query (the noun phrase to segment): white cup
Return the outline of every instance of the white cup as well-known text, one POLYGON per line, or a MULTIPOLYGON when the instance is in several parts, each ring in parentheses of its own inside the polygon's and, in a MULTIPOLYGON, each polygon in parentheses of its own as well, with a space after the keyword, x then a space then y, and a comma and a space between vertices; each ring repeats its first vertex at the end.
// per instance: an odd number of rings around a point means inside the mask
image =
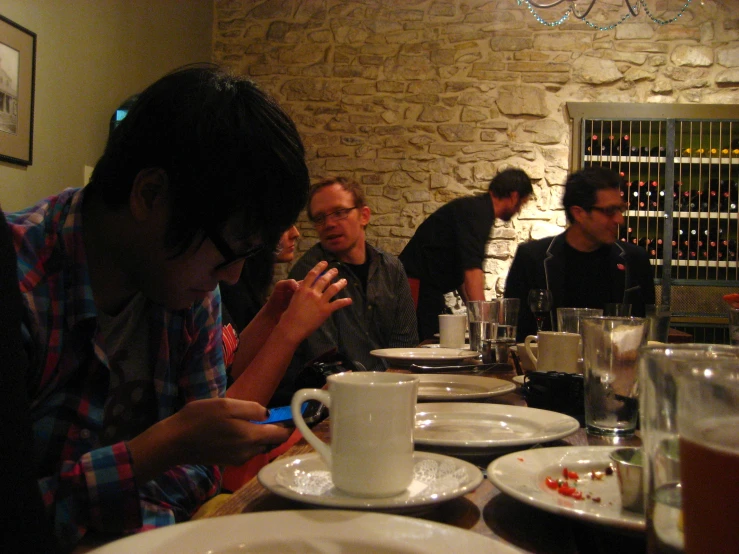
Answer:
POLYGON ((465 337, 467 325, 467 314, 439 314, 439 328, 440 346, 447 348, 465 348, 465 337))
POLYGON ((578 363, 579 357, 579 349, 580 335, 576 333, 542 331, 537 335, 528 335, 525 340, 525 349, 534 364, 535 370, 543 372, 552 371, 571 373, 577 373, 583 371, 578 363), (531 344, 535 340, 538 344, 538 356, 532 352, 531 344))
POLYGON ((303 437, 315 448, 329 468, 334 486, 350 495, 362 497, 385 497, 397 495, 406 490, 413 480, 414 468, 414 451, 413 434, 419 377, 413 375, 377 372, 347 372, 332 375, 327 378, 328 390, 302 389, 294 394, 291 405, 294 420, 303 437), (324 443, 308 428, 300 413, 302 403, 310 399, 318 400, 329 408, 331 445, 324 443))
POLYGON ((538 350, 537 344, 529 344, 529 350, 526 349, 525 343, 517 343, 517 347, 516 351, 520 362, 522 371, 526 372, 535 371, 534 359, 536 358, 538 350), (528 354, 530 350, 534 356, 533 357, 528 354))

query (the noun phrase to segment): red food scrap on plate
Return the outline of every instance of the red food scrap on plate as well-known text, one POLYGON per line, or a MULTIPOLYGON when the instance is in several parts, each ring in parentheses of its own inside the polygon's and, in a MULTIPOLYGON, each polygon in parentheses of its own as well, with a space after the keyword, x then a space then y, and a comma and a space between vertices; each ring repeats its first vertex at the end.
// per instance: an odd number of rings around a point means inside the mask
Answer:
MULTIPOLYGON (((548 475, 544 481, 545 486, 563 496, 569 497, 575 500, 582 500, 589 499, 596 503, 601 503, 601 496, 593 496, 589 493, 585 494, 578 488, 584 479, 581 480, 578 473, 570 470, 566 467, 563 467, 560 478, 554 478, 548 475)), ((611 466, 607 466, 603 471, 591 471, 586 474, 593 481, 603 480, 604 476, 613 474, 613 470, 611 466)))

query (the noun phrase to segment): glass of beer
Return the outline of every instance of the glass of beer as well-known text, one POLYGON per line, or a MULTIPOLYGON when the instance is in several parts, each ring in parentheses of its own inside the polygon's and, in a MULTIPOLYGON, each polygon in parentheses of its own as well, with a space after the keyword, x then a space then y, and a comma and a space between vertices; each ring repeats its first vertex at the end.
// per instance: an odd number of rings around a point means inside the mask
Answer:
MULTIPOLYGON (((690 544, 690 536, 699 543, 691 552, 723 552, 706 548, 709 534, 715 533, 724 517, 729 517, 728 533, 736 533, 739 502, 735 478, 729 478, 728 463, 722 458, 723 470, 709 467, 712 462, 704 453, 717 451, 719 456, 734 457, 735 467, 739 462, 739 393, 736 389, 739 384, 739 348, 702 344, 644 346, 639 350, 640 410, 641 429, 645 459, 644 477, 648 554, 671 554, 684 552, 684 547, 690 544), (713 498, 705 497, 706 504, 702 505, 691 498, 699 488, 700 494, 713 495, 713 482, 721 491, 713 498), (696 514, 710 519, 710 524, 702 529, 694 522, 696 514), (712 399, 711 395, 728 400, 721 409, 712 399), (715 430, 717 423, 721 430, 717 442, 715 430), (729 494, 726 504, 718 500, 729 494), (733 447, 729 437, 734 432, 733 447)), ((729 541, 723 544, 732 547, 738 543, 729 541)))
POLYGON ((714 360, 709 363, 696 364, 687 372, 678 378, 678 417, 685 552, 722 554, 739 551, 739 348, 735 348, 737 355, 733 360, 714 360))

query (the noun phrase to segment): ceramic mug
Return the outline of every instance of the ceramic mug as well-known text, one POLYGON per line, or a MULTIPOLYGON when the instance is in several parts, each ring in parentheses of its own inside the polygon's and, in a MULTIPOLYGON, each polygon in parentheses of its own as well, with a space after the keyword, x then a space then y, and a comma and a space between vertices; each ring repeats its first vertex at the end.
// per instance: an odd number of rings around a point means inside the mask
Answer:
POLYGON ((439 314, 439 328, 440 346, 446 348, 465 348, 465 336, 467 328, 467 314, 439 314))
POLYGON ((525 349, 532 361, 536 371, 546 372, 551 371, 570 373, 577 373, 581 372, 579 364, 579 351, 580 335, 576 333, 542 331, 537 335, 528 335, 525 340, 525 349), (538 355, 532 351, 531 344, 535 340, 538 344, 538 355))
POLYGON ((387 497, 396 495, 406 490, 413 480, 414 468, 414 450, 413 435, 419 378, 413 375, 379 372, 344 372, 327 377, 328 390, 302 389, 294 394, 291 405, 294 421, 305 439, 315 448, 329 468, 334 486, 348 494, 361 497, 387 497), (301 416, 300 408, 305 400, 317 400, 329 408, 331 445, 327 445, 310 430, 301 416))

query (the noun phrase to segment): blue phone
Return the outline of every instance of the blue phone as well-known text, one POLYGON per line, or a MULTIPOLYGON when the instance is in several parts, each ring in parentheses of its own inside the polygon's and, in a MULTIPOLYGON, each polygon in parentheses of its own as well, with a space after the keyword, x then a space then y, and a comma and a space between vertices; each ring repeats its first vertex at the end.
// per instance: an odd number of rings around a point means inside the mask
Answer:
MULTIPOLYGON (((314 400, 308 400, 302 404, 301 411, 303 418, 308 426, 312 427, 324 419, 328 415, 328 411, 322 403, 314 400)), ((291 406, 282 406, 269 409, 270 413, 269 417, 265 420, 261 421, 253 421, 253 423, 262 424, 275 424, 287 427, 294 427, 295 425, 292 416, 291 406)))

